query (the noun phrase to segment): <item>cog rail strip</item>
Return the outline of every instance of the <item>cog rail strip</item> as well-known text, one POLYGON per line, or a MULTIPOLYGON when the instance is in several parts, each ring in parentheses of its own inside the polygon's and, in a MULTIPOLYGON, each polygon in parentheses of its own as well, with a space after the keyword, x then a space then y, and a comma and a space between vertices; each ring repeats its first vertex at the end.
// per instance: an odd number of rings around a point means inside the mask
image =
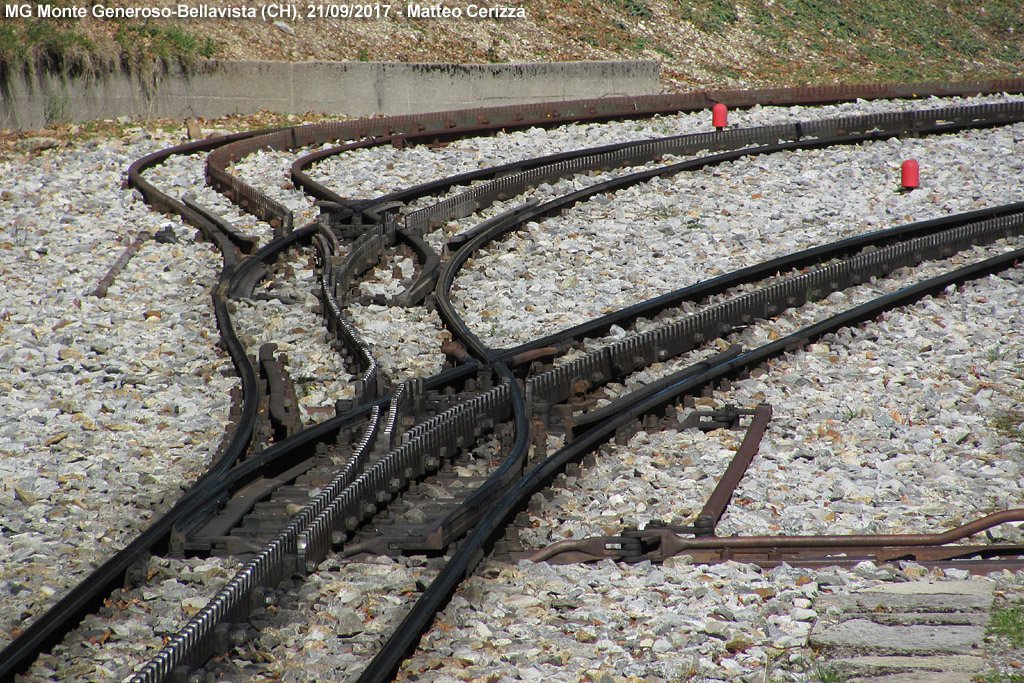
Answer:
MULTIPOLYGON (((578 392, 581 385, 595 386, 715 338, 721 332, 894 267, 885 257, 855 251, 903 233, 907 239, 885 253, 904 265, 1023 231, 1019 205, 916 225, 787 257, 790 269, 844 255, 844 263, 826 265, 677 324, 634 337, 572 363, 526 379, 513 366, 558 343, 582 338, 625 320, 763 277, 780 259, 698 288, 689 288, 514 349, 488 349, 449 310, 445 320, 457 338, 474 352, 457 367, 430 379, 411 381, 392 390, 339 303, 356 274, 373 264, 380 250, 402 239, 415 246, 425 271, 441 267, 417 237, 437 223, 467 214, 540 183, 595 169, 634 165, 673 155, 725 150, 729 153, 630 175, 549 204, 523 206, 462 238, 459 250, 438 275, 425 277, 408 300, 417 301, 434 286, 442 312, 448 310, 447 289, 460 265, 475 248, 541 215, 556 213, 592 194, 659 175, 788 145, 821 146, 903 134, 920 134, 1021 120, 1023 107, 961 108, 693 136, 624 145, 490 170, 490 182, 401 217, 389 206, 399 195, 404 202, 457 186, 449 179, 362 204, 324 190, 325 212, 316 223, 296 230, 290 210, 227 172, 230 163, 260 148, 286 149, 351 139, 360 144, 416 144, 517 127, 644 116, 704 108, 716 101, 735 106, 833 102, 853 98, 1024 91, 1024 79, 973 84, 835 87, 624 98, 474 110, 303 126, 264 133, 245 133, 181 146, 138 160, 129 171, 129 181, 156 210, 177 213, 219 246, 226 262, 213 298, 223 342, 243 382, 235 430, 210 469, 167 514, 90 576, 0 653, 0 680, 25 668, 40 651, 58 641, 130 574, 131 567, 254 482, 291 471, 321 445, 342 442, 355 430, 361 430, 350 457, 328 486, 246 563, 245 567, 132 681, 158 681, 189 670, 232 644, 232 626, 265 603, 268 593, 290 572, 306 573, 398 494, 408 483, 437 468, 483 434, 503 428, 511 434, 505 461, 483 485, 442 513, 429 532, 406 541, 393 536, 388 549, 444 548, 467 532, 471 533, 360 680, 384 680, 419 637, 420 632, 532 490, 640 416, 656 412, 700 386, 746 372, 772 354, 800 345, 838 326, 853 324, 951 283, 1005 268, 1023 256, 1018 251, 919 285, 752 351, 735 351, 697 365, 622 404, 614 414, 566 421, 573 440, 556 454, 531 465, 529 458, 531 429, 542 435, 547 409, 578 392), (266 264, 297 243, 315 243, 321 264, 320 289, 330 332, 359 368, 357 399, 339 416, 277 440, 261 451, 252 451, 258 394, 256 371, 234 332, 227 301, 250 295, 266 264), (277 240, 251 256, 252 238, 232 232, 192 198, 174 199, 147 182, 141 173, 171 155, 212 151, 207 164, 208 181, 246 210, 273 225, 277 240), (341 245, 337 228, 347 223, 363 235, 352 245, 341 245), (437 414, 425 414, 432 400, 437 414)), ((271 381, 275 406, 287 392, 287 381, 276 373, 271 381)), ((265 368, 277 362, 268 354, 265 368)))

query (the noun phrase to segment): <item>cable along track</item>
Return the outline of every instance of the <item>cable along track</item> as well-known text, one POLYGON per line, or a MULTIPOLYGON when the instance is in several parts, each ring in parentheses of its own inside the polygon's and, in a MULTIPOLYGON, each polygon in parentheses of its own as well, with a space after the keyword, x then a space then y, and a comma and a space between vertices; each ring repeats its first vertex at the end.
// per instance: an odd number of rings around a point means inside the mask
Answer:
MULTIPOLYGON (((354 430, 357 438, 344 470, 271 541, 133 680, 155 681, 201 663, 230 643, 230 632, 288 573, 312 570, 334 548, 351 541, 362 520, 384 508, 411 481, 438 468, 496 428, 503 434, 505 460, 482 487, 450 506, 415 534, 392 532, 386 551, 441 551, 469 530, 473 531, 361 680, 382 680, 391 675, 436 610, 479 559, 480 543, 491 543, 529 495, 527 485, 547 481, 563 466, 647 414, 659 415, 681 395, 751 370, 772 354, 811 341, 830 330, 873 317, 885 305, 908 301, 985 272, 997 272, 1021 257, 1016 251, 917 287, 874 307, 861 307, 828 324, 802 331, 759 350, 685 370, 650 396, 639 395, 608 420, 581 420, 570 410, 558 409, 573 440, 548 460, 544 430, 560 428, 546 410, 599 385, 684 352, 731 329, 904 266, 1021 232, 1020 207, 1001 208, 965 218, 910 226, 815 249, 690 288, 513 349, 490 349, 464 326, 446 296, 460 265, 477 247, 540 216, 554 214, 599 192, 749 154, 803 145, 826 146, 825 129, 808 124, 753 132, 747 139, 738 131, 626 146, 515 173, 396 220, 386 202, 357 206, 335 201, 339 212, 294 232, 287 220, 279 220, 280 238, 239 268, 226 268, 222 290, 241 297, 255 279, 250 269, 297 241, 314 241, 322 264, 320 288, 332 332, 360 363, 361 386, 349 412, 218 469, 215 483, 196 488, 173 524, 263 476, 262 466, 279 473, 296 453, 314 451, 317 443, 341 441, 354 430), (736 152, 631 174, 559 199, 501 216, 463 241, 458 252, 438 269, 437 305, 454 337, 469 350, 460 365, 437 378, 407 382, 391 390, 385 377, 376 374, 373 357, 346 320, 335 297, 381 246, 394 243, 400 232, 415 240, 435 225, 547 181, 594 169, 645 163, 665 155, 733 148, 736 152), (846 259, 808 271, 656 331, 636 336, 550 370, 536 364, 527 378, 526 369, 552 346, 564 347, 634 319, 763 279, 781 269, 808 268, 821 260, 846 259), (377 218, 383 224, 363 233, 339 264, 344 223, 357 225, 377 218), (759 142, 771 143, 767 149, 741 150, 759 142), (901 236, 909 239, 895 246, 884 245, 901 236), (876 250, 856 256, 865 246, 876 250)), ((926 134, 966 125, 997 125, 1022 118, 1019 105, 843 120, 834 124, 846 143, 907 133, 926 134)), ((166 204, 222 242, 227 263, 234 258, 214 222, 193 207, 166 204)), ((244 199, 268 215, 276 210, 253 193, 244 199)), ((374 546, 363 541, 354 547, 361 552, 374 546)), ((430 264, 426 250, 420 267, 430 264)))

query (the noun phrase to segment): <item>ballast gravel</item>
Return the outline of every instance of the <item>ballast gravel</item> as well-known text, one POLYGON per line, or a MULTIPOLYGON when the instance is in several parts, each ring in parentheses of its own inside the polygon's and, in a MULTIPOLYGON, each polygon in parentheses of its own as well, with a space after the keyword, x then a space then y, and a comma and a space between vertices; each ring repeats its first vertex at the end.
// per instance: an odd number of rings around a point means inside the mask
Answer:
MULTIPOLYGON (((770 364, 764 373, 697 401, 699 409, 771 403, 774 414, 759 451, 717 529, 718 535, 771 535, 940 533, 990 513, 1024 506, 1024 480, 1020 465, 1024 444, 1024 416, 1017 407, 1024 392, 1024 342, 1015 332, 1022 324, 1024 269, 1014 268, 884 316, 881 321, 833 335, 770 364)), ((827 675, 807 645, 817 596, 858 590, 881 581, 964 579, 966 571, 929 571, 910 563, 894 569, 865 563, 852 570, 760 569, 742 564, 700 565, 684 554, 660 566, 612 564, 554 566, 527 562, 480 571, 442 614, 400 679, 421 681, 492 680, 609 680, 808 681, 827 675)), ((653 520, 679 525, 692 523, 743 439, 743 431, 670 429, 638 433, 625 444, 609 446, 579 477, 569 477, 552 498, 538 494, 528 527, 519 532, 526 547, 540 548, 558 541, 619 534, 627 527, 642 528, 653 520)), ((993 528, 972 542, 1021 543, 1022 525, 1008 524, 993 528)), ((783 316, 795 329, 816 319, 809 305, 783 316)), ((760 329, 729 341, 763 343, 781 333, 760 329)), ((1003 653, 990 666, 1021 665, 1020 656, 1003 653)), ((1024 574, 976 579, 1022 585, 1024 574)), ((852 304, 844 294, 827 303, 829 307, 852 304)))
MULTIPOLYGON (((155 214, 120 183, 130 161, 178 141, 168 132, 137 129, 122 140, 99 140, 0 163, 8 183, 0 196, 0 238, 5 286, 0 296, 0 482, 0 552, 8 559, 0 567, 0 645, 8 641, 177 498, 185 484, 202 472, 223 433, 234 379, 217 343, 208 294, 219 269, 219 255, 177 220, 155 214), (87 296, 132 238, 169 227, 177 243, 146 241, 102 300, 87 296)), ((720 526, 720 533, 809 533, 837 522, 854 531, 920 529, 920 519, 948 525, 1021 499, 1020 454, 1024 357, 1018 334, 1021 273, 1013 271, 960 287, 848 334, 839 334, 710 399, 714 404, 772 402, 776 413, 748 481, 720 526)), ((900 223, 1024 199, 1020 178, 1024 128, 1016 126, 954 136, 900 140, 820 152, 755 157, 594 200, 489 247, 461 272, 454 300, 484 342, 507 346, 703 278, 815 243, 900 223), (918 158, 924 188, 905 195, 895 191, 900 160, 918 158)), ((817 596, 886 580, 943 579, 915 565, 818 571, 694 565, 679 557, 665 565, 488 565, 463 587, 402 673, 401 680, 675 680, 690 675, 709 681, 814 680, 817 664, 806 644, 817 596)), ((737 433, 639 432, 626 447, 617 447, 550 501, 565 516, 537 524, 535 541, 560 540, 590 505, 611 531, 652 518, 686 520, 737 442, 737 433)), ((314 167, 315 177, 347 196, 368 197, 472 168, 608 142, 708 130, 705 113, 640 121, 498 135, 439 148, 361 150, 314 167)), ((300 589, 301 598, 324 603, 314 626, 276 631, 273 658, 239 653, 248 674, 300 681, 351 668, 354 651, 331 625, 373 617, 366 597, 332 598, 324 587, 351 583, 361 595, 386 595, 397 575, 411 579, 397 601, 386 599, 386 622, 393 624, 431 575, 412 559, 359 578, 338 560, 300 589)), ((162 596, 151 587, 119 622, 94 625, 101 646, 36 665, 26 680, 85 680, 128 673, 110 662, 123 647, 134 667, 200 598, 174 586, 197 573, 215 587, 232 563, 150 567, 171 590, 162 596), (148 610, 177 599, 184 608, 148 610)), ((435 315, 416 311, 417 353, 401 350, 411 311, 374 304, 349 308, 397 379, 437 372, 444 333, 435 315)), ((289 356, 318 359, 317 329, 308 314, 274 299, 247 303, 241 325, 276 342, 295 329, 289 356)), ((188 156, 146 173, 157 184, 189 192, 265 243, 272 232, 202 186, 202 158, 188 156)), ((732 114, 733 125, 747 126, 850 114, 1010 99, 861 103, 819 108, 761 108, 732 114)), ((308 218, 311 204, 295 195, 283 173, 295 156, 274 153, 243 160, 235 170, 308 218)), ((408 267, 374 269, 362 287, 368 296, 393 293, 408 267)), ((346 396, 344 387, 325 382, 309 403, 323 406, 346 396)), ((299 294, 316 286, 302 260, 289 291, 299 294)), ((431 241, 469 227, 486 213, 441 228, 431 241)), ((1020 528, 993 530, 993 539, 1019 540, 1020 528)))
POLYGON ((277 270, 261 281, 254 290, 254 298, 238 299, 232 302, 234 309, 232 317, 239 338, 253 357, 264 343, 276 344, 275 356, 287 358, 286 367, 294 386, 302 421, 308 424, 333 415, 335 401, 354 397, 353 378, 346 367, 341 355, 324 343, 325 328, 323 320, 316 312, 321 304, 310 284, 317 280, 313 265, 313 249, 303 248, 293 252, 291 260, 279 260, 277 270), (282 261, 288 265, 281 268, 282 261))
POLYGON ((581 204, 476 252, 456 278, 458 309, 471 329, 498 347, 527 342, 539 330, 555 331, 702 280, 797 250, 884 228, 1024 199, 1024 188, 1013 180, 1024 172, 1024 158, 1020 154, 1024 125, 933 139, 892 140, 830 150, 797 151, 749 158, 697 172, 662 178, 581 204), (902 159, 915 158, 935 175, 926 189, 900 194, 894 184, 902 159))
POLYGON ((220 256, 209 244, 194 242, 194 229, 152 211, 137 194, 121 188, 127 166, 140 156, 177 142, 170 134, 135 129, 122 140, 97 140, 31 157, 0 162, 5 181, 0 204, 0 245, 4 286, 0 292, 0 554, 0 644, 5 644, 176 501, 186 485, 204 472, 213 451, 224 435, 233 380, 227 360, 219 354, 209 291, 219 272, 220 256), (101 299, 91 294, 128 244, 144 231, 151 235, 169 229, 169 243, 148 239, 101 299))

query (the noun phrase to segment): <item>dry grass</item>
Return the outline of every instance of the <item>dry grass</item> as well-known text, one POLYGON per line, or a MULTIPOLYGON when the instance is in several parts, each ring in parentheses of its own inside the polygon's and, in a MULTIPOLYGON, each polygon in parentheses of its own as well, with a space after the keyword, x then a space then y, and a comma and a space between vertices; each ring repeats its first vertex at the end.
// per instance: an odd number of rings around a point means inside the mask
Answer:
MULTIPOLYGON (((455 62, 471 63, 627 59, 653 59, 662 62, 666 89, 720 86, 788 85, 867 81, 957 80, 1021 76, 1024 72, 1024 18, 1017 0, 724 0, 695 3, 687 0, 509 0, 526 10, 526 20, 410 19, 398 15, 404 4, 393 3, 389 18, 372 19, 299 19, 280 26, 259 19, 215 20, 97 21, 12 20, 0 25, 0 65, 43 68, 65 73, 87 73, 112 68, 146 69, 176 61, 188 67, 203 57, 238 59, 455 62)), ((123 0, 120 6, 174 6, 173 0, 123 0)), ((469 0, 448 0, 448 7, 467 7, 469 0)), ((244 0, 241 5, 258 6, 254 0, 244 0)))

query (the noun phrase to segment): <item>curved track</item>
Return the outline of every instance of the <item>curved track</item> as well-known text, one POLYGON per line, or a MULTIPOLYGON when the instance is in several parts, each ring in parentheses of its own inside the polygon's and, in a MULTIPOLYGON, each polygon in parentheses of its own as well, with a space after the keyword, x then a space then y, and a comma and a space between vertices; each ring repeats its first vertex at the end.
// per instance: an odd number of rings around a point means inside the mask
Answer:
MULTIPOLYGON (((536 492, 612 440, 623 440, 640 427, 680 426, 688 409, 686 400, 749 374, 781 354, 962 283, 1013 267, 1024 252, 1012 249, 933 275, 754 348, 715 348, 713 340, 854 286, 1024 233, 1024 204, 1006 205, 875 231, 783 255, 652 298, 525 343, 495 346, 465 322, 455 287, 460 271, 488 245, 594 198, 742 159, 1007 125, 1024 120, 1024 102, 832 119, 631 142, 516 161, 395 190, 373 199, 354 199, 307 174, 315 163, 368 146, 434 144, 511 128, 646 116, 704 107, 709 99, 740 106, 892 95, 892 89, 715 93, 470 111, 310 126, 229 137, 167 150, 134 163, 128 178, 155 209, 178 214, 219 246, 225 265, 213 299, 223 343, 242 379, 234 432, 209 469, 172 510, 59 603, 4 651, 0 678, 25 667, 39 650, 60 639, 149 553, 239 554, 247 564, 132 680, 156 681, 203 666, 210 656, 231 646, 236 629, 289 577, 312 572, 330 553, 453 553, 358 680, 389 681, 458 586, 487 552, 539 560, 567 551, 576 559, 662 560, 675 554, 708 551, 701 561, 722 561, 737 547, 752 561, 777 562, 780 548, 811 548, 801 557, 811 563, 835 563, 829 547, 852 547, 879 561, 896 557, 959 562, 986 572, 998 561, 1015 568, 1019 545, 943 550, 939 547, 1002 523, 1024 521, 1024 512, 1012 509, 944 535, 824 537, 717 538, 713 530, 744 470, 737 464, 692 526, 658 526, 537 552, 518 547, 506 530, 536 492), (298 247, 316 252, 318 293, 330 343, 345 359, 355 392, 335 406, 336 416, 304 428, 297 417, 291 378, 273 348, 246 348, 236 333, 231 313, 298 247), (389 377, 345 309, 376 302, 436 310, 449 334, 447 370, 429 377, 398 382, 389 377), (258 240, 235 230, 193 198, 170 198, 142 175, 171 155, 195 153, 208 150, 208 179, 213 186, 271 227, 275 237, 249 256, 258 240), (295 184, 320 201, 320 217, 299 227, 291 209, 228 171, 256 150, 284 150, 347 140, 353 142, 296 160, 290 173, 295 184), (687 365, 597 409, 594 397, 609 385, 694 351, 699 354, 687 365), (398 293, 366 295, 360 284, 374 268, 412 266, 398 293), (437 249, 438 227, 491 207, 495 213, 437 249), (603 173, 566 194, 518 203, 512 199, 541 186, 603 173), (592 341, 657 316, 662 322, 593 349, 592 341), (429 504, 417 495, 426 484, 451 494, 429 504)), ((962 87, 960 91, 1021 91, 1022 83, 962 87)))

